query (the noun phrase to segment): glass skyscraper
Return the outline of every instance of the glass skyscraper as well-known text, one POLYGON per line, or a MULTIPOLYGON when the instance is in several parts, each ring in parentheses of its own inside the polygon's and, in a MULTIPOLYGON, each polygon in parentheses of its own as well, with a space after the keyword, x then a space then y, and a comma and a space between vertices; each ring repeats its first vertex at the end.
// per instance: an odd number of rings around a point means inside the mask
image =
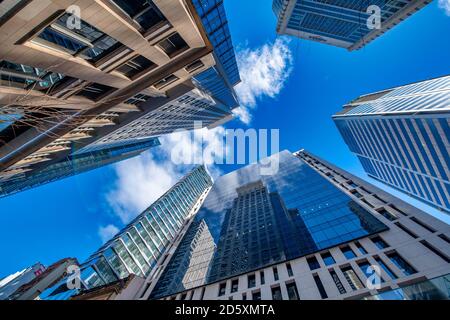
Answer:
MULTIPOLYGON (((150 298, 159 298, 189 289, 199 285, 205 285, 280 262, 292 259, 363 237, 386 230, 386 226, 372 215, 356 201, 336 187, 302 161, 287 151, 279 153, 279 172, 271 176, 261 175, 259 164, 251 165, 221 177, 217 179, 197 215, 191 228, 197 228, 197 224, 201 222, 211 235, 214 241, 210 241, 210 250, 203 250, 205 256, 193 258, 182 264, 176 258, 171 261, 162 278, 167 279, 172 274, 184 275, 190 273, 200 265, 208 264, 203 279, 173 283, 169 281, 160 281, 150 298)), ((197 245, 187 238, 190 245, 180 246, 174 257, 186 256, 185 248, 191 249, 197 245)), ((188 235, 194 231, 188 230, 188 235)))
POLYGON ((449 297, 449 291, 439 287, 448 274, 450 262, 450 226, 359 178, 301 149, 293 154, 287 151, 271 156, 269 161, 279 161, 279 170, 271 175, 262 175, 264 164, 253 164, 232 172, 217 179, 198 213, 188 222, 156 273, 147 278, 144 291, 139 290, 139 299, 224 300, 375 299, 402 295, 386 294, 393 290, 404 293, 404 297, 422 299, 431 296, 449 297), (379 267, 379 288, 375 287, 370 266, 379 267))
POLYGON ((131 274, 143 277, 149 275, 155 266, 158 260, 166 251, 168 245, 176 237, 188 218, 195 213, 196 208, 207 193, 212 184, 212 180, 204 166, 200 166, 195 168, 116 235, 92 255, 88 259, 81 267, 81 288, 71 290, 67 288, 67 278, 41 294, 40 299, 55 300, 67 299, 83 290, 90 289, 113 282, 119 279, 123 279, 131 274))
POLYGON ((342 111, 333 116, 334 120, 342 136, 352 152, 358 157, 364 169, 369 176, 391 186, 450 214, 450 75, 434 79, 411 84, 362 96, 346 105, 342 111))
POLYGON ((125 144, 109 145, 103 147, 96 150, 94 149, 79 153, 75 152, 66 158, 56 162, 47 165, 40 170, 35 170, 17 175, 10 179, 0 180, 0 197, 6 196, 36 187, 68 177, 85 172, 127 159, 134 157, 149 149, 160 145, 158 138, 150 138, 125 144))
POLYGON ((277 33, 291 35, 305 39, 354 50, 359 49, 371 41, 375 39, 432 1, 428 0, 374 0, 370 1, 356 0, 273 0, 273 10, 278 20, 277 27, 277 33), (367 24, 368 19, 374 14, 370 6, 377 6, 380 10, 380 26, 370 29, 367 24))

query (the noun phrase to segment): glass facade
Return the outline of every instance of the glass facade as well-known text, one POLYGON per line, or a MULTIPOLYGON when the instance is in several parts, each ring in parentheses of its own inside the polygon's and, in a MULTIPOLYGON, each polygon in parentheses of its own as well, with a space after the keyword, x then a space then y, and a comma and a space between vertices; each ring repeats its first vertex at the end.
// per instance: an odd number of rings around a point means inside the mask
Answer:
POLYGON ((448 102, 450 98, 450 76, 439 78, 412 84, 388 90, 383 93, 363 96, 353 102, 340 113, 333 117, 336 124, 343 138, 353 153, 357 156, 368 175, 429 204, 450 213, 450 122, 448 102))
MULTIPOLYGON (((212 185, 212 181, 204 166, 200 166, 194 169, 147 209, 90 257, 81 267, 81 273, 82 289, 91 289, 126 277, 131 274, 135 274, 144 277, 149 275, 158 260, 164 253, 168 244, 176 236, 202 194, 212 185)), ((80 292, 77 290, 68 290, 66 283, 67 279, 63 279, 61 282, 43 292, 40 297, 45 300, 62 300, 67 299, 80 292)), ((193 240, 208 243, 204 247, 208 251, 212 238, 204 224, 199 223, 191 234, 193 240)), ((193 257, 205 255, 202 247, 193 248, 193 257)), ((180 278, 173 277, 178 281, 180 278)))
MULTIPOLYGON (((191 259, 181 266, 171 261, 165 272, 176 272, 181 275, 189 273, 198 264, 207 265, 208 272, 202 281, 194 283, 185 282, 181 285, 168 287, 160 281, 150 298, 156 298, 174 294, 196 286, 219 281, 273 264, 303 256, 353 240, 386 230, 388 228, 343 192, 301 160, 287 151, 274 156, 279 159, 279 172, 270 176, 260 175, 260 165, 254 164, 218 178, 195 219, 201 222, 211 235, 209 249, 203 258, 191 259)), ((179 248, 176 254, 184 255, 183 250, 179 248)), ((191 250, 196 244, 189 240, 191 250)))
POLYGON ((87 151, 82 153, 74 153, 68 157, 58 162, 49 165, 44 168, 23 173, 5 181, 0 181, 0 197, 6 196, 46 184, 55 181, 98 168, 110 164, 133 157, 153 147, 160 145, 158 138, 152 138, 136 142, 112 146, 108 145, 101 149, 87 151))

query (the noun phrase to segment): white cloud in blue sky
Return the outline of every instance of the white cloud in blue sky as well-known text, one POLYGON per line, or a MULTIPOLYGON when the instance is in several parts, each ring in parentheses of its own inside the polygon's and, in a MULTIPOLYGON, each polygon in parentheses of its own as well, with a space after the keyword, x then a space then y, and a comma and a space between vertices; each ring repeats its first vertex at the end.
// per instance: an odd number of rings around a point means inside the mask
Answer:
POLYGON ((450 16, 450 0, 439 0, 438 3, 439 7, 444 10, 447 15, 450 16))
POLYGON ((100 226, 98 232, 98 234, 101 239, 103 243, 105 243, 113 237, 119 232, 119 229, 115 226, 111 224, 110 224, 106 226, 100 226))
POLYGON ((289 41, 288 38, 278 38, 272 43, 267 43, 254 49, 248 48, 241 49, 237 51, 237 60, 240 72, 242 82, 235 87, 242 107, 236 109, 234 113, 240 120, 246 124, 251 123, 251 110, 257 106, 257 101, 266 96, 274 99, 281 91, 292 70, 293 59, 291 51, 288 45, 289 41))

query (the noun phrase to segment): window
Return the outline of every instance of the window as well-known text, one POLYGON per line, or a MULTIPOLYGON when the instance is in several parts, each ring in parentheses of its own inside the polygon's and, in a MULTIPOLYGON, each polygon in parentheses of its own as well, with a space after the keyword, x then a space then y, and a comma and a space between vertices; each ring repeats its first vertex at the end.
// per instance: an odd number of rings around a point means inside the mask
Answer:
POLYGON ((226 291, 226 281, 225 283, 221 283, 219 286, 219 294, 217 295, 221 296, 225 295, 226 291))
POLYGON ((398 278, 384 262, 381 258, 378 257, 374 259, 377 261, 377 262, 381 267, 392 279, 396 279, 398 278))
POLYGON ((286 265, 288 276, 291 277, 293 276, 293 271, 290 263, 287 263, 286 265))
POLYGON ((417 273, 417 271, 402 258, 398 253, 394 252, 387 255, 390 260, 406 275, 411 275, 417 273))
POLYGON ((450 244, 450 238, 443 234, 440 234, 439 237, 440 238, 447 243, 450 244))
POLYGON ((346 247, 342 247, 341 250, 345 257, 350 260, 351 259, 355 258, 356 256, 356 255, 353 251, 349 246, 344 246, 346 247))
POLYGON ((131 104, 136 105, 140 103, 148 101, 151 97, 147 95, 143 94, 138 94, 129 99, 124 103, 129 104, 131 104))
POLYGON ((250 275, 248 277, 248 288, 251 288, 256 286, 256 279, 254 274, 250 275))
POLYGON ((381 250, 382 250, 389 247, 389 246, 381 237, 377 236, 378 237, 371 238, 372 242, 381 250))
POLYGON ((116 69, 116 70, 131 79, 145 71, 147 71, 156 67, 156 64, 146 58, 142 56, 138 55, 116 69))
POLYGON ((123 46, 122 44, 81 19, 81 28, 69 28, 71 15, 69 13, 65 13, 52 24, 43 30, 33 41, 39 44, 51 43, 64 50, 64 51, 73 55, 79 56, 90 62, 96 62, 106 55, 123 46))
POLYGON ((432 233, 436 232, 436 230, 424 223, 418 219, 414 217, 411 217, 411 220, 422 227, 423 228, 432 233))
POLYGON ((154 87, 158 89, 162 89, 163 87, 167 86, 172 83, 180 79, 176 76, 172 74, 172 75, 169 76, 161 80, 154 84, 154 87))
POLYGON ((289 300, 300 300, 300 298, 297 287, 295 282, 290 282, 292 283, 287 283, 286 286, 287 291, 289 300))
POLYGON ((91 83, 78 92, 77 95, 82 96, 94 101, 100 100, 101 98, 111 92, 114 88, 104 85, 95 83, 91 83))
POLYGON ((280 286, 276 286, 271 289, 272 293, 272 300, 283 300, 280 286))
POLYGON ((314 280, 319 291, 321 298, 324 299, 328 298, 327 294, 323 285, 318 275, 317 274, 313 276, 314 278, 314 280))
POLYGON ((311 271, 314 270, 319 269, 320 267, 320 265, 316 258, 316 257, 312 256, 314 257, 307 258, 307 260, 309 267, 311 271))
POLYGON ((396 226, 413 238, 416 239, 418 238, 418 236, 410 230, 398 222, 394 224, 396 225, 396 226))
POLYGON ((364 255, 368 253, 365 249, 359 242, 355 242, 356 247, 357 247, 360 252, 360 253, 364 255))
MULTIPOLYGON (((371 267, 371 264, 367 261, 362 261, 364 262, 359 262, 358 265, 365 275, 367 279, 369 279, 375 274, 375 270, 371 267)), ((378 283, 378 282, 375 276, 372 281, 373 281, 372 284, 374 285, 378 283)), ((380 274, 380 281, 381 283, 384 282, 380 274)))
POLYGON ((164 16, 155 4, 150 0, 111 0, 133 19, 145 30, 147 30, 153 27, 166 20, 164 16))
POLYGON ((158 46, 171 58, 188 49, 188 46, 184 39, 177 33, 172 34, 172 35, 165 39, 160 42, 159 42, 158 46))
POLYGON ((325 264, 326 265, 328 266, 336 263, 336 262, 330 252, 326 252, 326 253, 321 254, 321 256, 325 264))
POLYGON ((236 279, 232 281, 231 284, 231 293, 234 293, 238 291, 238 287, 239 281, 240 280, 236 279))
POLYGON ((426 241, 424 240, 422 241, 420 241, 424 246, 438 256, 445 261, 445 262, 450 263, 450 258, 449 258, 444 254, 441 252, 436 248, 426 241))
POLYGON ((351 266, 348 266, 341 269, 346 279, 346 280, 352 289, 352 290, 356 290, 364 288, 364 286, 359 278, 351 266))
POLYGON ((330 270, 330 274, 340 294, 345 294, 346 292, 346 290, 339 278, 337 274, 334 270, 330 270))
POLYGON ((274 280, 277 281, 279 280, 279 277, 278 270, 275 266, 273 269, 274 280))
POLYGON ((191 73, 203 67, 204 67, 204 63, 200 60, 198 60, 188 65, 185 69, 190 73, 191 73))
POLYGON ((394 220, 398 219, 396 216, 386 210, 387 209, 382 208, 382 209, 377 212, 379 213, 384 217, 390 221, 394 221, 394 220))
POLYGON ((261 293, 260 291, 256 291, 252 293, 252 300, 261 300, 261 293))
POLYGON ((264 271, 261 271, 260 274, 261 285, 264 285, 265 283, 265 275, 264 271))

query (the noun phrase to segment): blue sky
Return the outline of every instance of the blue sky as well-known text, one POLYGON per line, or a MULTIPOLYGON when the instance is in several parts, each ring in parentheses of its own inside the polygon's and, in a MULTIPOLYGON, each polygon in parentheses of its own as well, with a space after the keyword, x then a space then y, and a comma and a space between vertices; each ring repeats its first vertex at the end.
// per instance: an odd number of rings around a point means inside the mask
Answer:
MULTIPOLYGON (((340 110, 343 104, 362 94, 443 75, 450 74, 450 44, 446 31, 450 30, 450 19, 435 1, 416 14, 359 51, 355 52, 293 38, 287 43, 282 40, 292 60, 291 65, 287 59, 275 83, 283 86, 276 93, 256 92, 256 106, 250 109, 252 121, 247 125, 238 120, 226 124, 226 128, 249 128, 280 129, 280 148, 294 151, 303 148, 351 172, 364 177, 361 166, 345 145, 331 119, 331 115, 340 110)), ((48 265, 63 257, 77 257, 81 262, 103 243, 98 230, 102 227, 119 228, 131 217, 122 215, 128 209, 134 214, 165 190, 181 176, 186 168, 178 168, 168 165, 163 153, 163 147, 158 147, 141 157, 116 166, 106 167, 57 182, 0 200, 0 241, 2 248, 0 259, 0 278, 39 261, 48 265), (141 171, 135 169, 142 166, 141 171)), ((234 44, 238 52, 250 52, 262 54, 264 45, 268 53, 277 54, 274 45, 279 37, 275 33, 275 18, 271 9, 271 0, 234 1, 228 0, 225 4, 234 44)), ((450 223, 450 218, 409 198, 403 198, 450 223)), ((219 166, 223 173, 235 170, 235 166, 219 166)))

